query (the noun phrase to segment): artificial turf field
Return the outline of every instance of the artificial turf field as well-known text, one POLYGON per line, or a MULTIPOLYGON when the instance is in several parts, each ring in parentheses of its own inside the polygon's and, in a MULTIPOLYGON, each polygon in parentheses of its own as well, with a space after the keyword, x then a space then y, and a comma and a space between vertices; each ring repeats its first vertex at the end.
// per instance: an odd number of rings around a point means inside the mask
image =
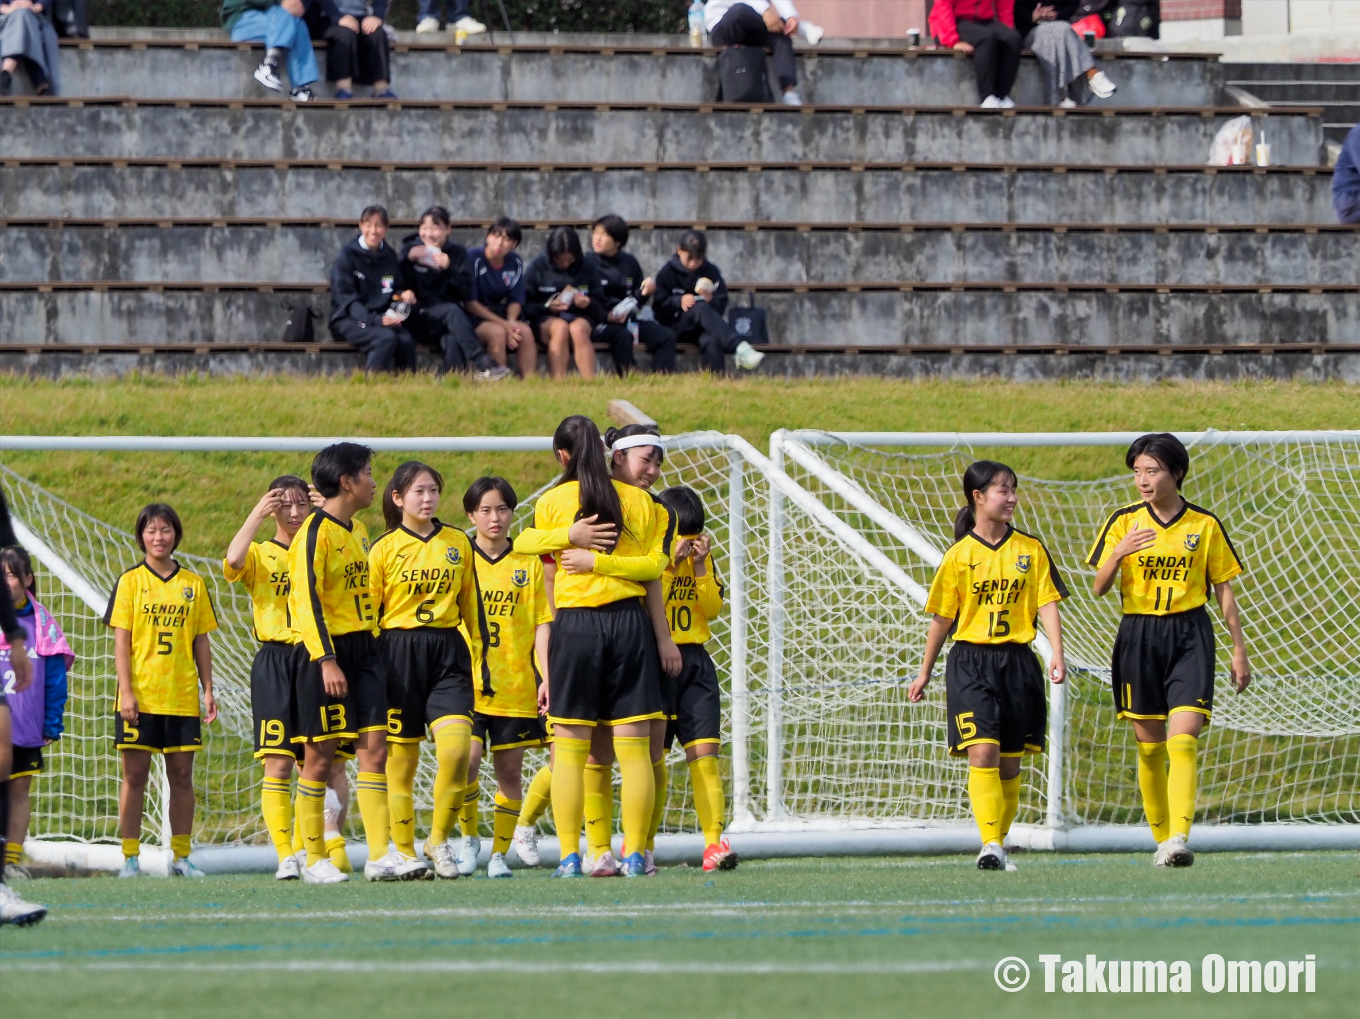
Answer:
POLYGON ((1041 1016, 1360 1016, 1360 855, 1328 854, 1201 854, 1191 871, 1153 871, 1147 855, 1018 856, 1018 874, 982 873, 961 857, 750 861, 733 872, 707 876, 697 868, 665 868, 657 879, 552 881, 546 871, 518 872, 515 879, 320 888, 255 876, 214 877, 199 881, 40 880, 21 889, 53 909, 47 921, 31 929, 0 929, 0 998, 5 1016, 536 1016, 1041 1016), (1040 953, 1072 958, 1189 960, 1195 990, 1176 995, 1044 993, 1040 953), (1213 951, 1229 959, 1317 959, 1316 993, 1209 994, 1201 989, 1201 959, 1213 951), (1021 956, 1033 971, 1028 986, 1013 994, 997 989, 993 969, 1004 956, 1021 956))

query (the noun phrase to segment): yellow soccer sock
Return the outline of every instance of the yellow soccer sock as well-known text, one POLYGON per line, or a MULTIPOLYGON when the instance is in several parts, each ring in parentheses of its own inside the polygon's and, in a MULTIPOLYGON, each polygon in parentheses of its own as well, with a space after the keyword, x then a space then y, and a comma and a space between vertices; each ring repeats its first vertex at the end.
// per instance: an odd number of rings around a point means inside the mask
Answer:
POLYGON ((725 812, 725 796, 720 776, 718 758, 712 754, 697 758, 689 764, 689 768, 697 816, 704 835, 706 846, 717 843, 722 837, 725 812))
POLYGON ((451 722, 438 729, 434 734, 438 766, 433 789, 433 809, 429 842, 435 846, 446 841, 464 803, 464 792, 467 785, 471 734, 470 726, 459 722, 451 722))
POLYGON ((1157 844, 1165 841, 1170 834, 1168 800, 1168 757, 1167 744, 1163 742, 1149 743, 1137 742, 1138 762, 1138 780, 1147 821, 1157 844))
POLYGON ((170 840, 172 853, 175 860, 187 859, 190 855, 191 851, 191 836, 186 834, 184 835, 172 835, 170 840))
POLYGON ((555 761, 552 783, 551 798, 562 859, 579 852, 579 845, 584 809, 584 775, 590 747, 590 741, 557 736, 555 740, 555 761))
POLYGON ((504 854, 509 851, 522 806, 522 800, 510 800, 497 791, 495 798, 495 810, 493 824, 493 843, 492 852, 504 854))
POLYGON ((584 772, 584 821, 588 856, 597 857, 610 850, 613 830, 613 805, 612 766, 587 763, 584 772))
POLYGON ((983 844, 1001 842, 1001 820, 1004 809, 1004 797, 998 768, 969 767, 968 789, 971 805, 983 844))
POLYGON ((389 742, 387 750, 386 774, 391 833, 392 840, 398 852, 408 857, 415 857, 415 815, 413 790, 415 777, 419 762, 420 744, 389 742))
POLYGON ((1167 782, 1167 799, 1170 815, 1171 834, 1188 838, 1195 813, 1197 782, 1197 737, 1187 734, 1180 734, 1169 737, 1166 745, 1169 762, 1167 782))
POLYGON ((536 825, 547 809, 551 801, 552 769, 550 765, 545 765, 539 769, 533 778, 524 799, 518 825, 528 827, 536 825))
POLYGON ((649 825, 648 834, 645 849, 655 851, 655 839, 664 818, 668 792, 668 772, 664 754, 662 758, 652 764, 653 772, 654 794, 653 809, 649 825))
POLYGON ((480 796, 480 788, 479 780, 470 781, 464 788, 463 799, 458 818, 458 824, 461 834, 466 837, 478 836, 480 832, 479 822, 480 796))
POLYGON ((1008 835, 1018 810, 1021 785, 1021 776, 1019 774, 1009 779, 1001 779, 1001 785, 1003 797, 1003 811, 1000 823, 1000 829, 1002 841, 1008 835))
POLYGON ((140 853, 140 840, 136 838, 125 838, 121 840, 121 848, 122 854, 125 858, 132 858, 139 857, 140 853))
MULTIPOLYGON (((391 830, 391 817, 389 805, 389 792, 385 773, 358 772, 356 790, 367 843, 369 861, 381 860, 388 853, 391 830)), ((311 851, 309 841, 309 860, 311 851)))
POLYGON ((304 851, 304 842, 300 824, 297 820, 297 808, 298 804, 296 796, 292 803, 292 812, 294 820, 292 825, 291 844, 294 854, 304 851))
POLYGON ((310 781, 299 777, 297 788, 295 826, 300 832, 307 855, 307 866, 312 866, 326 857, 324 830, 324 806, 326 785, 324 781, 310 781))
POLYGON ((293 854, 293 807, 289 780, 266 777, 262 780, 261 805, 263 818, 280 863, 293 854))
POLYGON ((651 758, 649 737, 626 737, 614 736, 614 745, 621 772, 621 817, 626 854, 639 853, 645 848, 655 802, 655 782, 651 758))
POLYGON ((325 838, 325 845, 326 855, 334 866, 344 873, 352 873, 353 868, 348 856, 346 840, 341 835, 325 838))
POLYGON ((23 849, 22 844, 17 842, 9 842, 5 846, 4 865, 18 865, 22 857, 23 849))

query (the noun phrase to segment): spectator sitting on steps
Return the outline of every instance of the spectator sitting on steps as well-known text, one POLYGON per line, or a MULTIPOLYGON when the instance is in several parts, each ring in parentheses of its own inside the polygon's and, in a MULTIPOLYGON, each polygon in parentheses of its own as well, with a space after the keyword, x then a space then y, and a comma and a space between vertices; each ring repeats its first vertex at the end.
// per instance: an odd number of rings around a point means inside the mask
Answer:
POLYGON ((442 351, 445 370, 469 368, 478 381, 498 381, 511 374, 510 370, 498 364, 489 357, 476 337, 462 305, 473 293, 473 273, 466 249, 450 239, 450 219, 448 211, 441 206, 433 206, 421 215, 418 232, 403 238, 399 251, 403 287, 414 292, 417 303, 405 326, 418 341, 432 344, 442 351))
POLYGON ((495 220, 487 232, 484 246, 469 250, 473 274, 473 292, 465 307, 475 324, 475 333, 494 362, 503 366, 507 363, 507 351, 515 351, 521 374, 525 377, 535 375, 537 368, 537 350, 531 326, 522 319, 525 302, 524 264, 516 249, 523 238, 520 223, 504 215, 495 220))
POLYGON ((1042 69, 1046 91, 1046 101, 1049 105, 1070 108, 1089 103, 1093 94, 1103 99, 1115 94, 1116 86, 1096 65, 1089 48, 1074 29, 1072 22, 1087 15, 1092 7, 1103 7, 1103 0, 1056 0, 1046 3, 1041 0, 1015 0, 1014 15, 1016 31, 1022 35, 1022 47, 1032 51, 1042 69))
POLYGON ((308 0, 223 0, 220 13, 224 28, 235 42, 263 42, 266 47, 265 58, 254 73, 254 78, 271 91, 282 91, 283 85, 279 75, 280 64, 286 62, 290 87, 289 98, 297 102, 308 102, 317 98, 309 86, 320 77, 308 29, 304 19, 308 0))
POLYGON ((397 99, 390 86, 390 66, 388 38, 383 26, 390 0, 319 0, 329 22, 325 35, 327 42, 327 79, 335 83, 335 99, 345 100, 353 98, 353 84, 372 85, 374 99, 397 99))
POLYGON ((1360 124, 1350 130, 1343 141, 1342 150, 1334 169, 1332 188, 1333 205, 1340 224, 1360 224, 1360 124))
MULTIPOLYGON (((801 106, 803 102, 796 89, 797 79, 792 36, 798 32, 801 25, 797 10, 792 0, 708 0, 705 7, 705 26, 715 47, 743 46, 758 47, 773 52, 776 71, 786 105, 801 106)), ((821 29, 810 26, 804 31, 814 46, 821 37, 821 29)))
POLYGON ((594 329, 606 320, 600 284, 595 268, 584 257, 579 238, 574 228, 558 227, 549 232, 544 251, 529 264, 525 272, 526 315, 547 352, 551 377, 565 379, 573 354, 579 374, 588 380, 595 375, 594 329))
POLYGON ((624 250, 629 238, 629 225, 620 216, 610 214, 599 218, 592 226, 592 251, 585 256, 593 265, 603 287, 601 297, 607 312, 607 321, 597 329, 597 334, 607 343, 617 371, 620 376, 635 368, 634 345, 639 342, 651 354, 653 370, 660 373, 674 372, 677 339, 674 332, 651 319, 641 319, 638 312, 647 305, 656 290, 656 280, 644 276, 637 259, 624 250))
POLYGON ((698 343, 703 369, 720 374, 725 370, 725 353, 733 353, 737 367, 748 370, 756 369, 766 356, 739 337, 735 330, 723 317, 728 303, 728 292, 721 270, 706 259, 706 237, 701 231, 687 230, 680 236, 676 254, 656 275, 656 314, 659 322, 673 329, 680 341, 698 343))
POLYGON ((58 58, 58 39, 51 19, 50 0, 13 0, 0 3, 0 96, 11 95, 14 74, 22 63, 36 94, 60 94, 58 58))
POLYGON ((394 299, 411 305, 416 295, 409 290, 399 293, 396 289, 401 278, 401 267, 397 254, 385 240, 389 223, 386 208, 375 205, 364 208, 359 221, 359 235, 342 248, 331 270, 331 309, 329 324, 334 339, 350 344, 366 354, 366 369, 370 371, 389 371, 393 369, 414 369, 416 362, 414 338, 404 325, 410 309, 393 308, 394 299))
POLYGON ((1014 0, 936 0, 928 18, 931 31, 943 46, 972 55, 975 77, 982 108, 1012 108, 1016 104, 1009 96, 1020 66, 1021 39, 1014 26, 1014 0))

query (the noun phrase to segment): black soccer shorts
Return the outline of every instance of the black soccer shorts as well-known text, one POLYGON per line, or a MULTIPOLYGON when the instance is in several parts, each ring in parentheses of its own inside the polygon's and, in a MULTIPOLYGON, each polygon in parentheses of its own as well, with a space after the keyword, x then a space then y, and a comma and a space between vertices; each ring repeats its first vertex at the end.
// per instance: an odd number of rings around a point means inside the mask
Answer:
POLYGON ((536 747, 546 745, 548 739, 544 719, 540 717, 529 718, 525 717, 495 716, 474 712, 472 727, 472 738, 481 742, 485 750, 492 752, 521 747, 536 747))
POLYGON ((676 715, 668 722, 665 746, 669 748, 677 739, 684 749, 700 744, 721 744, 721 694, 715 665, 703 644, 679 644, 684 667, 674 682, 677 690, 676 715))
POLYGON ((422 742, 426 737, 426 726, 446 718, 460 718, 472 722, 474 699, 470 652, 462 635, 455 628, 422 628, 406 630, 384 630, 379 640, 387 673, 386 695, 387 699, 386 727, 389 740, 396 742, 422 742))
POLYGON ((121 715, 115 715, 115 750, 141 750, 160 753, 195 752, 202 748, 201 729, 201 720, 199 716, 178 716, 140 712, 137 722, 133 724, 126 722, 121 715))
POLYGON ((15 745, 12 749, 12 760, 9 778, 15 778, 40 775, 44 769, 44 759, 41 747, 22 747, 15 745))
POLYGON ((252 664, 250 677, 255 756, 278 755, 297 757, 302 753, 301 743, 296 741, 297 725, 296 687, 299 674, 307 663, 307 653, 304 645, 265 641, 257 651, 252 664))
POLYGON ((1044 753, 1046 746, 1047 709, 1042 668, 1039 660, 1029 645, 1013 643, 977 644, 956 641, 949 653, 946 665, 946 687, 949 751, 954 756, 966 756, 968 746, 985 743, 996 744, 1003 756, 1018 756, 1025 753, 1044 753))
POLYGON ((549 651, 550 717, 555 725, 621 724, 663 718, 659 666, 654 633, 641 599, 631 598, 598 607, 560 608, 554 621, 549 651))
POLYGON ((293 739, 294 743, 354 740, 363 732, 386 730, 386 689, 385 672, 376 637, 367 630, 332 637, 337 663, 346 677, 347 691, 343 698, 332 698, 324 689, 320 661, 309 661, 300 668, 296 686, 297 732, 293 739))
POLYGON ((1178 712, 1190 711, 1202 714, 1207 722, 1212 712, 1215 677, 1215 637, 1211 620, 1205 607, 1162 616, 1144 615, 1125 615, 1121 621, 1112 656, 1112 686, 1117 717, 1133 719, 1165 719, 1178 712))

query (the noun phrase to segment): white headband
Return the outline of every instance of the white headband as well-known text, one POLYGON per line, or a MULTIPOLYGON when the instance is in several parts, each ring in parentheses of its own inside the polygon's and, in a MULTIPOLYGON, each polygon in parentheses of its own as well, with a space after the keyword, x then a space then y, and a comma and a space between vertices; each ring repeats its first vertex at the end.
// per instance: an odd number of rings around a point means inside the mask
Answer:
POLYGON ((639 434, 616 439, 610 450, 610 454, 631 448, 645 446, 653 446, 665 450, 660 436, 649 434, 639 434))

